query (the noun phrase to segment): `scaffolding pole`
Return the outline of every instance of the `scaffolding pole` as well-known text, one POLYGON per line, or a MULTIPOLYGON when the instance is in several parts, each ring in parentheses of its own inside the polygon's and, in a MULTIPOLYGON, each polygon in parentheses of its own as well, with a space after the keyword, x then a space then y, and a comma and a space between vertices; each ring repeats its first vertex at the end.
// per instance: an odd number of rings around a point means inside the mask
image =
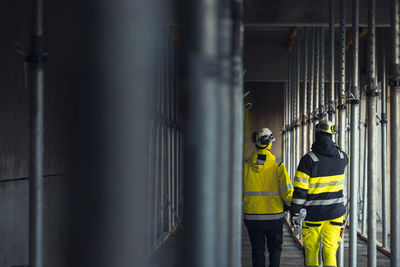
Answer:
MULTIPOLYGON (((381 109, 381 133, 382 137, 381 141, 382 147, 382 158, 381 156, 382 164, 382 244, 384 248, 388 248, 388 220, 389 216, 388 207, 388 200, 387 179, 387 122, 387 94, 386 71, 386 55, 384 46, 384 42, 382 42, 382 50, 381 54, 382 60, 381 62, 382 66, 382 86, 381 109)), ((382 39, 384 36, 382 31, 382 33, 382 39)))
POLYGON ((229 266, 236 267, 241 267, 242 225, 242 175, 243 153, 243 70, 243 34, 244 30, 243 23, 243 0, 233 0, 233 54, 232 58, 233 88, 232 114, 234 114, 233 119, 233 138, 232 142, 233 152, 232 164, 233 168, 232 195, 232 223, 230 237, 230 249, 231 254, 229 258, 229 266))
POLYGON ((349 252, 349 267, 357 267, 357 242, 358 220, 358 205, 359 183, 359 171, 360 167, 359 162, 360 158, 359 151, 360 143, 359 136, 360 126, 359 128, 360 104, 359 73, 359 33, 358 35, 359 27, 359 0, 353 0, 353 23, 352 27, 353 43, 352 49, 353 53, 352 64, 353 69, 352 74, 353 75, 352 80, 353 81, 352 88, 352 98, 350 99, 351 109, 351 150, 350 181, 350 232, 349 241, 350 245, 349 252))
POLYGON ((290 49, 288 57, 289 66, 288 75, 288 93, 287 97, 288 113, 287 125, 288 137, 288 165, 287 167, 290 177, 292 177, 292 168, 291 170, 292 164, 292 157, 293 157, 291 148, 292 136, 292 128, 291 130, 292 122, 292 102, 291 104, 292 98, 292 79, 293 75, 292 70, 293 66, 292 65, 292 52, 290 49))
POLYGON ((300 151, 301 153, 300 146, 301 139, 300 132, 301 128, 300 107, 300 95, 301 91, 300 80, 300 64, 301 62, 300 51, 301 44, 300 35, 299 33, 297 41, 296 56, 296 100, 295 98, 296 104, 296 123, 295 125, 296 137, 295 152, 296 156, 295 163, 295 167, 294 171, 295 171, 299 162, 300 158, 300 151))
POLYGON ((185 30, 187 67, 188 75, 187 101, 189 102, 185 126, 185 155, 191 155, 191 160, 185 162, 185 208, 185 230, 190 234, 185 236, 185 242, 184 265, 196 267, 211 267, 218 266, 218 250, 217 246, 218 226, 218 214, 216 208, 218 204, 218 168, 217 163, 219 146, 217 137, 220 136, 218 125, 219 102, 217 97, 218 93, 218 20, 218 0, 200 0, 195 2, 187 3, 185 12, 187 21, 185 30))
MULTIPOLYGON (((338 135, 339 147, 345 150, 346 126, 346 104, 345 93, 346 89, 345 68, 345 63, 346 27, 345 21, 346 13, 346 0, 341 0, 340 5, 340 50, 339 54, 340 58, 340 77, 339 81, 340 85, 339 102, 338 108, 339 112, 339 119, 338 117, 339 125, 339 137, 338 135)), ((338 266, 343 267, 344 265, 344 241, 342 238, 338 251, 337 256, 337 260, 338 266)), ((346 188, 344 188, 344 194, 345 202, 347 202, 346 198, 347 198, 346 192, 346 188)), ((345 187, 347 187, 345 182, 345 187)))
POLYGON ((391 215, 391 267, 398 267, 400 264, 400 166, 399 162, 400 158, 400 133, 399 129, 400 125, 400 87, 399 52, 400 48, 399 27, 399 0, 392 0, 391 17, 391 35, 392 41, 391 70, 390 84, 391 90, 390 101, 390 109, 391 115, 390 120, 391 142, 390 175, 390 179, 391 189, 390 193, 391 197, 391 205, 390 209, 391 215))
POLYGON ((327 111, 329 120, 335 123, 336 104, 335 103, 335 59, 334 61, 335 52, 334 54, 335 48, 335 25, 334 27, 335 20, 334 13, 335 15, 335 10, 334 1, 336 0, 330 0, 329 17, 329 23, 330 43, 329 47, 330 53, 329 52, 330 58, 330 63, 329 61, 330 67, 330 85, 328 97, 329 99, 327 111))
POLYGON ((232 162, 232 126, 232 110, 231 101, 226 100, 232 98, 232 34, 233 30, 231 0, 220 0, 218 6, 218 23, 219 27, 218 38, 218 51, 219 87, 217 92, 218 104, 218 136, 216 136, 220 153, 218 155, 217 162, 219 175, 217 180, 218 182, 218 202, 217 246, 217 260, 218 266, 227 266, 230 258, 232 258, 229 243, 229 235, 231 231, 230 209, 230 188, 232 172, 231 164, 232 162))
POLYGON ((308 137, 309 149, 312 146, 314 138, 313 128, 314 114, 314 95, 315 91, 314 82, 314 60, 315 54, 314 50, 315 46, 315 33, 316 29, 312 27, 312 33, 310 37, 311 48, 310 67, 311 65, 310 74, 310 83, 308 95, 309 95, 309 109, 308 130, 308 137))
POLYGON ((296 109, 296 98, 297 94, 296 89, 297 84, 296 79, 297 79, 296 74, 297 73, 296 68, 296 55, 295 50, 293 50, 292 55, 292 62, 293 66, 292 71, 292 79, 291 100, 292 113, 291 126, 292 139, 291 146, 291 157, 292 155, 291 163, 292 161, 291 172, 293 176, 294 176, 296 168, 296 138, 297 140, 296 131, 296 114, 297 116, 296 109))
POLYGON ((44 143, 43 137, 44 131, 44 64, 45 58, 43 32, 43 0, 34 0, 32 6, 32 17, 31 42, 30 55, 25 59, 30 65, 30 89, 31 93, 30 104, 30 148, 29 171, 30 178, 29 183, 29 266, 34 267, 43 267, 44 247, 43 240, 44 236, 43 229, 43 221, 44 217, 43 204, 44 192, 43 169, 44 143))
POLYGON ((307 152, 307 107, 308 101, 307 103, 308 81, 308 43, 307 34, 307 30, 305 27, 304 32, 304 67, 303 96, 303 105, 302 134, 302 145, 303 143, 302 155, 306 154, 307 152))
POLYGON ((319 117, 319 105, 320 97, 319 99, 320 87, 320 37, 320 28, 316 28, 315 41, 315 45, 316 49, 315 50, 315 70, 314 91, 314 116, 313 114, 314 122, 314 128, 317 123, 318 123, 319 117))
POLYGON ((324 120, 326 119, 325 100, 325 29, 321 27, 320 32, 320 71, 319 100, 319 116, 318 116, 320 120, 324 120))
POLYGON ((362 209, 362 231, 363 235, 367 236, 367 219, 368 211, 367 207, 368 197, 368 189, 367 191, 368 183, 368 177, 367 179, 368 173, 368 121, 367 123, 368 115, 366 110, 365 114, 364 131, 364 151, 363 172, 363 188, 362 209))
POLYGON ((376 267, 376 202, 377 170, 377 132, 376 119, 377 107, 377 103, 376 99, 378 94, 376 80, 376 65, 375 44, 376 46, 375 37, 375 0, 369 0, 368 5, 368 67, 368 80, 367 103, 368 121, 369 125, 368 132, 368 218, 368 267, 376 267))

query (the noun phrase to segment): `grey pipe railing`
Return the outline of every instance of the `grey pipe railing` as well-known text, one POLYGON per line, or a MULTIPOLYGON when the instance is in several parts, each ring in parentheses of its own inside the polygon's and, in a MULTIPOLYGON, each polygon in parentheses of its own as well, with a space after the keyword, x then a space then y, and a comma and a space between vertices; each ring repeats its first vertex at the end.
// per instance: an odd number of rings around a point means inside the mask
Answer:
POLYGON ((353 69, 352 74, 353 75, 352 79, 353 83, 352 88, 352 99, 350 100, 351 108, 351 144, 350 159, 351 157, 350 174, 350 216, 349 255, 349 267, 357 267, 357 243, 358 221, 358 203, 360 167, 360 153, 359 155, 360 143, 359 135, 360 127, 359 117, 360 115, 360 100, 359 77, 359 0, 353 0, 353 23, 352 27, 353 39, 352 51, 353 51, 352 65, 353 69))
POLYGON ((399 1, 395 0, 392 0, 391 13, 391 43, 392 47, 391 62, 391 70, 390 85, 391 89, 390 104, 390 110, 391 114, 390 119, 391 142, 390 175, 391 191, 390 189, 391 201, 391 205, 390 209, 391 215, 391 263, 391 267, 398 267, 400 264, 400 189, 400 166, 399 162, 400 158, 400 133, 399 129, 400 125, 400 71, 399 67, 400 61, 400 41, 399 34, 400 30, 399 23, 399 1))

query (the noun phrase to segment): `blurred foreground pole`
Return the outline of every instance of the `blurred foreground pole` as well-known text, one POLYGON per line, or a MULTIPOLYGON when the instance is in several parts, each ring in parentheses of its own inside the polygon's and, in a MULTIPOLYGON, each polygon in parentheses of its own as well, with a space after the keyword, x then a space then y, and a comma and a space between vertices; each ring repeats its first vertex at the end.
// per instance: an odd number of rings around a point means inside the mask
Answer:
POLYGON ((399 67, 400 61, 400 41, 399 34, 400 30, 399 21, 399 0, 392 0, 391 15, 391 34, 392 52, 391 57, 390 98, 390 126, 391 135, 390 138, 391 142, 390 173, 390 181, 391 189, 390 198, 391 236, 390 244, 391 252, 391 267, 397 267, 400 265, 400 166, 399 162, 400 158, 400 133, 399 129, 400 125, 400 71, 399 67))
POLYGON ((218 25, 219 29, 218 36, 218 48, 219 56, 218 67, 219 77, 217 94, 218 108, 218 134, 215 138, 217 142, 219 152, 217 157, 218 175, 217 195, 218 199, 217 214, 218 218, 217 233, 218 266, 227 266, 232 256, 229 236, 232 232, 232 221, 230 217, 232 214, 232 198, 231 200, 232 192, 231 190, 233 170, 232 162, 233 158, 233 122, 232 98, 233 94, 232 71, 232 48, 233 44, 232 39, 233 30, 232 11, 232 0, 220 0, 218 6, 218 16, 219 20, 218 25))
POLYGON ((184 175, 185 203, 184 207, 185 233, 185 241, 184 266, 199 267, 212 267, 217 266, 218 259, 217 238, 218 215, 216 209, 219 192, 217 191, 218 181, 218 140, 219 136, 218 129, 218 115, 219 109, 218 104, 218 49, 218 0, 196 0, 185 4, 183 12, 184 18, 185 63, 187 92, 186 97, 187 107, 184 128, 185 139, 184 144, 185 164, 184 175))
POLYGON ((29 186, 29 266, 34 267, 43 267, 43 258, 44 254, 43 239, 43 197, 43 166, 44 144, 43 140, 44 126, 44 63, 45 59, 44 52, 43 27, 43 0, 32 1, 32 25, 30 55, 25 59, 30 65, 30 107, 30 147, 29 170, 30 175, 29 186))
POLYGON ((89 1, 87 12, 88 23, 82 25, 88 37, 80 44, 85 53, 79 63, 87 67, 81 71, 88 71, 89 80, 80 80, 86 85, 83 90, 76 90, 77 112, 75 119, 75 135, 73 156, 75 167, 70 189, 71 209, 70 208, 71 222, 70 249, 68 266, 94 266, 98 267, 109 266, 144 266, 147 259, 148 249, 146 245, 147 223, 147 198, 148 168, 150 107, 155 84, 151 83, 155 76, 153 67, 155 50, 157 12, 165 9, 160 1, 137 1, 114 0, 101 2, 89 1))
POLYGON ((243 0, 233 0, 233 56, 232 60, 233 70, 233 99, 232 103, 233 125, 233 138, 232 142, 233 148, 232 168, 233 170, 231 186, 232 188, 232 223, 230 237, 230 253, 231 251, 230 261, 228 266, 237 267, 241 267, 242 223, 242 177, 243 155, 243 71, 243 35, 244 31, 243 20, 243 0))

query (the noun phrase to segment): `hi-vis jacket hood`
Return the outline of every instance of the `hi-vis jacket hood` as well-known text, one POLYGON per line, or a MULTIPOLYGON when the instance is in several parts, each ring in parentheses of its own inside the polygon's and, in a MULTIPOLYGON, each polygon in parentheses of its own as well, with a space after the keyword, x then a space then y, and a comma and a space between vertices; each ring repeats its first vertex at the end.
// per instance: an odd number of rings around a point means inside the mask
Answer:
POLYGON ((339 158, 340 156, 339 152, 339 148, 335 142, 334 142, 330 136, 322 135, 316 139, 312 146, 312 151, 321 154, 331 157, 335 158, 339 158))
POLYGON ((271 148, 271 144, 266 148, 256 150, 245 164, 243 172, 243 208, 245 220, 272 220, 279 219, 285 216, 283 202, 285 202, 288 206, 292 198, 293 188, 290 178, 283 163, 279 165, 276 162, 276 157, 268 150, 271 148))

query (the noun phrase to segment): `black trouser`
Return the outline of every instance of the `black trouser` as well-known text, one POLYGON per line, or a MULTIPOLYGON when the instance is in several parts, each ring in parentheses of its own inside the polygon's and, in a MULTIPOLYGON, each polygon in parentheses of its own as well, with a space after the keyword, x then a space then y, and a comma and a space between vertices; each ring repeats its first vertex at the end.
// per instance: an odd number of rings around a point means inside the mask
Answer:
POLYGON ((270 267, 278 267, 280 264, 280 258, 282 249, 283 237, 283 224, 277 228, 275 228, 268 230, 258 230, 248 229, 249 236, 252 247, 252 261, 253 267, 265 267, 265 236, 267 239, 267 246, 269 254, 269 259, 270 267))

